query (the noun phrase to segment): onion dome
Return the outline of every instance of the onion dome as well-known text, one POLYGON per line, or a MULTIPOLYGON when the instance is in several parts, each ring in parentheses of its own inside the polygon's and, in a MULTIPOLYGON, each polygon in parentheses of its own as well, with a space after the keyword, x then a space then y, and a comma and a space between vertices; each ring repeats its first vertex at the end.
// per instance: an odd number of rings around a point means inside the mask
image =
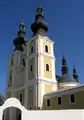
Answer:
POLYGON ((68 71, 67 63, 65 57, 63 55, 62 62, 62 76, 60 77, 58 82, 61 83, 66 83, 69 82, 67 83, 77 82, 73 77, 69 76, 68 71))
POLYGON ((31 29, 35 36, 37 34, 45 35, 45 34, 48 30, 48 26, 46 22, 44 21, 43 10, 42 8, 37 8, 37 13, 35 17, 35 22, 31 25, 31 29))
POLYGON ((25 44, 26 42, 24 38, 25 32, 25 26, 23 22, 19 25, 19 29, 17 35, 17 36, 13 41, 14 47, 15 45, 15 48, 14 52, 16 50, 23 51, 23 49, 22 45, 27 45, 25 44))
POLYGON ((71 83, 75 82, 76 83, 77 82, 76 79, 75 79, 67 74, 64 74, 64 75, 60 77, 59 82, 60 83, 71 83))

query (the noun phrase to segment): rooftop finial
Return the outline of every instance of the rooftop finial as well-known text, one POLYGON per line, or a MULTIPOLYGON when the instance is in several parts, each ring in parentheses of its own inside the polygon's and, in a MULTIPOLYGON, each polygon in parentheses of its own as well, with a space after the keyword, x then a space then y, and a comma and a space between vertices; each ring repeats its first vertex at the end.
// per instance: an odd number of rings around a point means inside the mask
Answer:
POLYGON ((22 20, 19 26, 18 36, 23 35, 21 36, 25 35, 25 26, 23 20, 22 20))
POLYGON ((62 58, 62 75, 67 74, 68 74, 68 69, 66 60, 64 56, 62 58))

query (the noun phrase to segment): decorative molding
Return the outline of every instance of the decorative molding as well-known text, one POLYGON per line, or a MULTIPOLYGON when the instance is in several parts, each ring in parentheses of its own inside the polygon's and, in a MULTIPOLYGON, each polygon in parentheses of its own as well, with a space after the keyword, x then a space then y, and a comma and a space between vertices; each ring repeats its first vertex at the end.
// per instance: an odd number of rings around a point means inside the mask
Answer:
POLYGON ((44 97, 48 99, 48 98, 57 96, 70 94, 80 91, 84 90, 84 85, 80 85, 69 89, 65 89, 59 90, 46 94, 44 97))

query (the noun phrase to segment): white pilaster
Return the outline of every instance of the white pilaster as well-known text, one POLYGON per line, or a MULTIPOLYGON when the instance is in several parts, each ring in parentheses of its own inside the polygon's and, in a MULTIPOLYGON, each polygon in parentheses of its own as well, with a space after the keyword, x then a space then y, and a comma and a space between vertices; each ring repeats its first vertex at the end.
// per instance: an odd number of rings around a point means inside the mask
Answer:
POLYGON ((54 83, 53 86, 52 91, 56 91, 57 89, 57 84, 54 83))
POLYGON ((56 60, 52 59, 52 82, 56 82, 55 71, 55 61, 56 60))
POLYGON ((40 59, 40 67, 41 73, 41 77, 44 77, 44 56, 42 54, 40 57, 41 61, 40 59))
POLYGON ((43 97, 45 93, 44 88, 44 83, 42 81, 41 86, 41 108, 43 104, 43 97))
POLYGON ((51 42, 51 55, 54 56, 53 45, 51 42))
POLYGON ((40 52, 43 52, 43 40, 44 39, 40 38, 40 52))
POLYGON ((20 65, 20 54, 18 54, 18 65, 20 65))
POLYGON ((37 106, 37 84, 35 84, 33 85, 34 89, 33 88, 34 92, 34 98, 33 101, 34 99, 33 103, 34 101, 34 106, 37 106))
MULTIPOLYGON (((27 107, 28 103, 28 85, 25 85, 25 89, 23 90, 25 90, 24 95, 25 96, 24 99, 24 105, 27 109, 28 105, 27 107)), ((25 68, 25 84, 27 84, 28 80, 28 58, 26 56, 25 61, 25 65, 26 63, 25 68)))

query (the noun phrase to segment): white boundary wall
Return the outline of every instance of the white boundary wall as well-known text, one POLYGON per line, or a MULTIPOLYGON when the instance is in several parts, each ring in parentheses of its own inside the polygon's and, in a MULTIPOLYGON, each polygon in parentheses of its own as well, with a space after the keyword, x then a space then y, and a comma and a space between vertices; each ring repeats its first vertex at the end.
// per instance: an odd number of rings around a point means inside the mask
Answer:
POLYGON ((84 110, 52 110, 46 111, 48 110, 44 111, 45 110, 41 111, 37 110, 39 111, 35 110, 37 111, 30 110, 32 111, 25 109, 27 108, 23 108, 25 107, 21 105, 19 100, 15 98, 9 98, 9 100, 8 98, 2 106, 0 106, 0 120, 2 120, 3 111, 7 108, 11 107, 15 107, 21 110, 22 113, 21 116, 22 117, 21 120, 29 120, 27 119, 32 120, 50 120, 54 119, 57 120, 55 119, 60 120, 84 120, 84 110))

